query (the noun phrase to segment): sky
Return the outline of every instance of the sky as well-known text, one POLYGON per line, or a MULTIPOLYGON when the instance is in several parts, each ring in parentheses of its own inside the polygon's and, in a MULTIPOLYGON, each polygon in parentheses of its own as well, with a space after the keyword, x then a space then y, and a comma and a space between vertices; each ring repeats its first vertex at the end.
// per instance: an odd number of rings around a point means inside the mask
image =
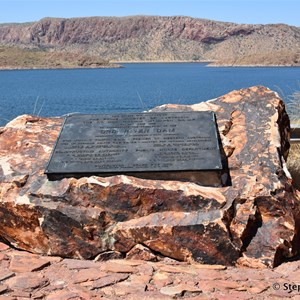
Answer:
POLYGON ((0 23, 29 22, 36 21, 46 17, 60 17, 64 18, 77 17, 100 16, 124 16, 137 15, 186 16, 239 23, 258 24, 283 23, 296 26, 300 26, 300 0, 0 0, 0 23))

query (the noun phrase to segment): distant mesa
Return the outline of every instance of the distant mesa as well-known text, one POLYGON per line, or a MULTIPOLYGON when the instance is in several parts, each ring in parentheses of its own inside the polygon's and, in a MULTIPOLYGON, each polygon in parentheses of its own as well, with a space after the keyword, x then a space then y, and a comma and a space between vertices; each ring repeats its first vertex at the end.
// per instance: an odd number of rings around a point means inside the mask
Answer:
MULTIPOLYGON (((248 65, 300 66, 300 28, 283 24, 257 25, 222 22, 178 16, 171 17, 151 16, 132 16, 130 17, 98 17, 65 19, 51 18, 45 18, 37 22, 20 24, 0 24, 0 46, 10 46, 25 49, 37 57, 42 66, 49 67, 71 67, 92 67, 107 66, 108 61, 209 61, 216 65, 227 65, 231 66, 248 65), (78 54, 88 56, 87 62, 80 66, 77 59, 78 54), (77 54, 68 60, 61 51, 77 54), (53 56, 43 55, 51 50, 53 56), (66 65, 57 63, 57 61, 67 61, 66 65)), ((0 67, 8 66, 9 58, 3 59, 3 50, 0 54, 0 67)), ((24 58, 25 62, 19 61, 20 67, 30 67, 30 62, 24 58)))

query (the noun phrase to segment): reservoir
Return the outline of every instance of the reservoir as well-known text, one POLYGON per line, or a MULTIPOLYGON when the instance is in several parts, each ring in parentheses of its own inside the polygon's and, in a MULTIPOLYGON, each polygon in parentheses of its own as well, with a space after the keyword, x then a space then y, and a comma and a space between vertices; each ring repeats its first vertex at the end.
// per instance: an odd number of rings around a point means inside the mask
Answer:
POLYGON ((123 64, 124 68, 102 69, 35 70, 8 70, 0 71, 0 127, 20 114, 31 114, 42 116, 60 116, 71 113, 98 114, 104 113, 139 112, 167 103, 180 104, 194 104, 218 97, 231 91, 256 85, 264 85, 277 92, 287 103, 293 93, 300 89, 300 68, 290 67, 208 67, 204 64, 198 63, 134 63, 130 64, 123 64))

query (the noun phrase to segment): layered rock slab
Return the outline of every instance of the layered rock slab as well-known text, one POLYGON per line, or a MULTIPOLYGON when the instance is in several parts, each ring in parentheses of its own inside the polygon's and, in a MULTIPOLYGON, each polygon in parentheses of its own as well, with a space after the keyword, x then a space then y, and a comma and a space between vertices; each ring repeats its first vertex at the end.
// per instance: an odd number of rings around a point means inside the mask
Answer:
POLYGON ((90 259, 96 257, 125 256, 135 247, 142 245, 157 257, 166 256, 179 260, 195 260, 202 263, 231 265, 237 262, 248 264, 254 262, 259 265, 276 266, 289 257, 296 256, 300 250, 299 226, 300 222, 299 193, 293 189, 285 164, 289 146, 289 120, 282 100, 272 91, 264 87, 254 87, 233 92, 213 100, 189 106, 169 105, 158 107, 155 111, 174 110, 178 111, 197 110, 210 110, 216 113, 220 136, 231 179, 228 186, 220 188, 206 187, 187 182, 137 179, 129 176, 71 178, 50 182, 44 174, 44 170, 63 122, 63 118, 40 118, 26 115, 9 122, 0 132, 0 238, 15 247, 36 253, 66 257, 90 259))

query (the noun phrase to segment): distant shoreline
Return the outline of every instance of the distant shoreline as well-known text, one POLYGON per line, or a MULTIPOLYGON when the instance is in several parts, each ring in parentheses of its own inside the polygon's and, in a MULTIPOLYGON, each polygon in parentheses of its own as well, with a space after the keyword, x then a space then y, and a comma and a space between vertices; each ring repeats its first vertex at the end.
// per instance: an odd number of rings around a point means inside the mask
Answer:
POLYGON ((23 67, 0 67, 0 71, 14 71, 21 70, 19 71, 32 70, 70 70, 75 69, 73 70, 84 69, 113 69, 122 68, 123 66, 113 63, 111 63, 111 65, 100 66, 96 67, 33 67, 29 68, 23 67))
POLYGON ((258 65, 221 65, 223 64, 218 65, 212 64, 208 64, 207 67, 215 68, 224 67, 239 68, 243 67, 252 68, 264 68, 271 67, 269 68, 285 67, 289 67, 296 68, 300 67, 300 65, 260 65, 262 64, 258 65))
POLYGON ((87 67, 88 66, 80 67, 47 67, 18 67, 0 66, 0 71, 14 71, 21 70, 19 71, 32 70, 68 70, 91 69, 112 69, 123 68, 122 64, 156 64, 160 63, 171 64, 190 63, 205 64, 206 67, 215 68, 222 68, 220 67, 229 68, 240 68, 244 67, 251 68, 286 68, 284 67, 295 68, 300 67, 300 65, 275 65, 277 64, 272 65, 268 64, 268 65, 259 64, 239 65, 223 64, 219 64, 209 61, 200 61, 182 60, 172 61, 156 60, 150 61, 110 61, 108 65, 87 67))
POLYGON ((202 61, 184 60, 173 60, 175 61, 167 60, 169 61, 163 60, 134 60, 130 61, 126 60, 113 60, 109 62, 111 63, 115 63, 119 64, 126 63, 199 63, 203 64, 205 63, 209 63, 209 61, 202 61))

